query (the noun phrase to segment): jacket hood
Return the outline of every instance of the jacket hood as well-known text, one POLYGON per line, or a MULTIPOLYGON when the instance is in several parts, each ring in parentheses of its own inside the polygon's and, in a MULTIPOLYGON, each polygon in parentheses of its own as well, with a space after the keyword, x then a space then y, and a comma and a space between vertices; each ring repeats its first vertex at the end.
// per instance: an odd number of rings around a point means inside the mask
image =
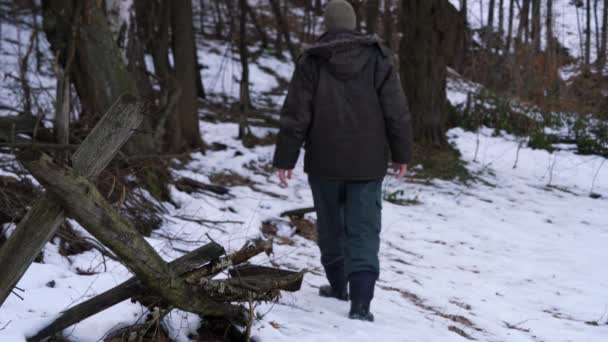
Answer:
POLYGON ((310 55, 316 56, 326 61, 330 71, 333 75, 339 79, 345 80, 351 78, 360 72, 374 54, 374 46, 379 46, 380 42, 379 38, 374 35, 363 35, 359 33, 351 31, 343 31, 341 32, 333 32, 327 33, 320 37, 316 43, 306 48, 305 52, 310 55))

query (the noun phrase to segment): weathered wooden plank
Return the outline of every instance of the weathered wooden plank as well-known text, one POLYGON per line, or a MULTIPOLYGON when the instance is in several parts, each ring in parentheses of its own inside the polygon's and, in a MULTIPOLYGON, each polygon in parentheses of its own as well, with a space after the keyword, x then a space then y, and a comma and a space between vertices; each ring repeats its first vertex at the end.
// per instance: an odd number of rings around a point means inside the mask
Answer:
MULTIPOLYGON (((54 196, 45 194, 33 206, 29 213, 20 221, 15 230, 0 250, 0 303, 0 307, 24 273, 44 246, 53 235, 64 220, 63 211, 54 196)), ((110 109, 99 122, 91 133, 79 147, 72 159, 75 169, 86 177, 94 177, 98 175, 114 156, 143 120, 142 109, 143 105, 130 95, 123 95, 110 109)))
MULTIPOLYGON (((123 301, 142 293, 145 289, 142 283, 134 277, 119 285, 65 311, 54 321, 33 336, 27 339, 28 342, 38 342, 59 332, 98 313, 123 301)), ((224 248, 219 244, 212 242, 180 257, 169 263, 169 265, 178 275, 201 266, 206 263, 214 259, 218 258, 225 253, 224 248)))
POLYGON ((131 95, 123 95, 109 110, 107 115, 104 116, 82 143, 80 148, 76 151, 72 157, 72 163, 75 170, 85 177, 95 177, 109 164, 119 150, 127 141, 137 127, 142 123, 143 119, 142 113, 144 104, 131 95))
POLYGON ((149 244, 137 231, 129 221, 121 217, 111 204, 107 202, 92 183, 67 165, 60 165, 54 162, 48 155, 33 152, 28 155, 21 156, 20 160, 32 175, 49 191, 57 196, 65 209, 73 217, 90 233, 119 257, 124 264, 132 271, 145 286, 159 295, 173 306, 182 310, 204 315, 230 317, 239 316, 242 312, 241 308, 211 300, 206 292, 199 286, 191 286, 178 277, 173 269, 169 267, 149 244))

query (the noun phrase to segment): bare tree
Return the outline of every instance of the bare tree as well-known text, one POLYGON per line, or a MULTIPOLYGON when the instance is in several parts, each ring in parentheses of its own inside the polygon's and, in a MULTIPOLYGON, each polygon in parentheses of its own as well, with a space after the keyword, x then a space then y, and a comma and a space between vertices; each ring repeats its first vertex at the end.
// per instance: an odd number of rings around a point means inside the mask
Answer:
POLYGON ((541 48, 541 0, 532 0, 532 27, 531 34, 533 47, 535 52, 540 52, 541 48))
POLYGON ((547 4, 546 27, 546 50, 551 56, 555 52, 553 32, 553 15, 554 17, 553 8, 553 0, 547 0, 547 4))
POLYGON ((291 39, 291 36, 287 20, 284 15, 281 9, 280 0, 269 0, 269 1, 277 23, 278 39, 281 35, 283 39, 284 39, 293 61, 296 62, 298 55, 297 50, 291 39))
POLYGON ((240 21, 239 34, 239 54, 241 62, 242 74, 241 72, 240 91, 240 109, 239 132, 239 139, 244 139, 247 134, 247 114, 250 110, 251 104, 249 86, 249 56, 247 48, 247 31, 246 27, 247 21, 247 0, 239 0, 240 21))
POLYGON ((606 64, 607 47, 608 31, 608 0, 603 0, 602 19, 602 24, 600 42, 600 47, 597 61, 597 65, 600 72, 603 70, 606 64))
POLYGON ((528 43, 529 35, 529 26, 530 4, 530 0, 523 0, 522 5, 520 9, 519 20, 519 24, 517 36, 517 44, 528 43))
POLYGON ((507 34, 506 41, 505 51, 507 54, 510 52, 512 40, 513 26, 514 14, 515 0, 509 0, 509 13, 507 34))
POLYGON ((586 0, 586 21, 585 44, 583 73, 587 76, 590 72, 590 65, 591 43, 591 0, 586 0))
POLYGON ((199 73, 196 57, 196 48, 194 38, 192 0, 171 0, 171 22, 175 76, 181 90, 181 95, 175 112, 171 117, 169 123, 170 128, 169 133, 172 150, 177 151, 189 148, 197 148, 203 145, 199 129, 198 120, 197 79, 196 74, 199 73))
POLYGON ((490 31, 493 31, 494 24, 495 8, 495 0, 490 0, 489 3, 488 12, 488 16, 487 25, 490 31))

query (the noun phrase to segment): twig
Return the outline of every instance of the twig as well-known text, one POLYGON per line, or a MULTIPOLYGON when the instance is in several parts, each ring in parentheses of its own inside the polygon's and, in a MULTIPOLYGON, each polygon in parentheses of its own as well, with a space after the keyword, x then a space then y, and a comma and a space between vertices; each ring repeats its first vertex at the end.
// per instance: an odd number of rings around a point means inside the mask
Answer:
POLYGON ((593 194, 593 190, 594 190, 597 179, 601 170, 603 166, 606 161, 605 157, 602 161, 602 162, 596 172, 593 178, 592 185, 590 190, 590 194, 593 194))
POLYGON ((9 320, 1 329, 0 327, 0 331, 4 330, 12 321, 13 320, 9 320))

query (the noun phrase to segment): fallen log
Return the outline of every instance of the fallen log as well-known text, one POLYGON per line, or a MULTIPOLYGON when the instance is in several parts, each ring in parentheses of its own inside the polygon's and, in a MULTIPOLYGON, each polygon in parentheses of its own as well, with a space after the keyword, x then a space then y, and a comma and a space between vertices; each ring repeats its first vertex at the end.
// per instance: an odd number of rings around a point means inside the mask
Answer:
POLYGON ((190 194, 191 193, 200 191, 209 192, 219 195, 229 195, 229 189, 225 187, 217 185, 206 184, 187 177, 184 177, 177 180, 175 184, 176 188, 179 190, 190 194))
POLYGON ((304 208, 286 211, 280 214, 280 217, 293 217, 302 218, 305 214, 315 212, 315 208, 314 207, 310 207, 308 208, 304 208))
POLYGON ((190 284, 196 284, 203 278, 208 277, 212 277, 218 274, 232 266, 242 264, 258 254, 264 253, 268 254, 272 253, 272 240, 258 240, 253 242, 248 242, 238 251, 226 256, 213 261, 207 265, 192 271, 184 274, 185 281, 190 284))
MULTIPOLYGON (((44 246, 55 233, 60 225, 65 219, 63 210, 53 195, 45 193, 32 207, 18 225, 13 233, 0 250, 0 307, 4 302, 11 291, 44 246)), ((130 95, 123 95, 108 111, 78 149, 72 160, 77 171, 84 176, 92 178, 100 174, 125 142, 126 142, 143 120, 142 110, 143 104, 130 95)))
POLYGON ((0 148, 26 149, 30 149, 49 150, 53 151, 54 150, 65 150, 67 151, 72 150, 76 150, 78 147, 78 145, 70 144, 43 143, 21 142, 16 142, 14 143, 0 143, 0 148))
MULTIPOLYGON (((59 332, 98 313, 123 301, 140 294, 146 290, 145 286, 136 278, 134 277, 105 292, 62 312, 60 316, 50 324, 38 332, 33 336, 27 339, 28 342, 38 342, 59 332)), ((174 269, 177 274, 182 274, 198 267, 214 259, 218 258, 225 253, 224 248, 215 242, 212 242, 193 251, 169 263, 169 266, 174 269)))
POLYGON ((21 114, 16 116, 8 116, 0 117, 0 141, 8 142, 12 142, 16 141, 19 134, 25 134, 31 136, 35 140, 40 140, 48 142, 53 141, 53 136, 50 130, 41 126, 39 119, 29 114, 21 114))

